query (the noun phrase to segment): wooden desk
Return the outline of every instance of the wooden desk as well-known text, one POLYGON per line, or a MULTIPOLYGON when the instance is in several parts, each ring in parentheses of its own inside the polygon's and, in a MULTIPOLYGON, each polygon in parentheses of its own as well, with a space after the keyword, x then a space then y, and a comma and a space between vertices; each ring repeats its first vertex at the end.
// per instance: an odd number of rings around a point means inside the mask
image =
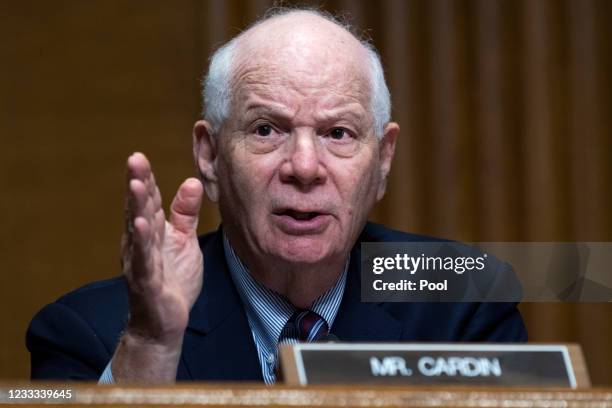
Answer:
POLYGON ((1 383, 0 388, 0 402, 7 403, 8 390, 23 389, 70 389, 73 395, 72 400, 35 401, 9 400, 23 406, 44 406, 65 407, 79 405, 124 407, 143 406, 170 406, 177 405, 215 407, 245 407, 262 406, 285 407, 370 407, 430 407, 434 406, 453 407, 612 407, 612 388, 570 390, 552 389, 520 389, 392 387, 320 386, 304 387, 268 386, 249 384, 211 384, 185 383, 171 387, 135 386, 126 387, 108 386, 98 386, 93 384, 27 383, 1 383))

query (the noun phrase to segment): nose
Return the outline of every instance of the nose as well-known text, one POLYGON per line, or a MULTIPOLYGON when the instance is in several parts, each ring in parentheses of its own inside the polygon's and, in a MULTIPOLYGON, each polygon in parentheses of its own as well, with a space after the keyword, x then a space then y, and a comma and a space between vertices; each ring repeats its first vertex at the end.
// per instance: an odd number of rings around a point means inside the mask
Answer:
POLYGON ((280 177, 283 182, 296 184, 302 186, 310 186, 324 183, 327 176, 327 172, 322 162, 322 156, 321 147, 317 141, 317 136, 314 132, 302 131, 296 131, 292 136, 292 142, 288 143, 287 152, 287 156, 280 168, 280 177))

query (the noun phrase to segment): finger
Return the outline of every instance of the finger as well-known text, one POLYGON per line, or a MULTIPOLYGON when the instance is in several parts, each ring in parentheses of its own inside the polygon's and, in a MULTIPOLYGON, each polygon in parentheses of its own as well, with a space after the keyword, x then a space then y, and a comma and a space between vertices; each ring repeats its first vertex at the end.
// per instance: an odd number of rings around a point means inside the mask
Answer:
POLYGON ((148 185, 151 185, 152 172, 150 162, 142 153, 134 153, 127 159, 127 182, 128 186, 126 197, 126 226, 122 242, 122 258, 125 272, 129 275, 145 276, 153 272, 153 266, 151 262, 153 250, 152 245, 158 239, 153 239, 157 236, 156 225, 156 201, 161 205, 161 197, 151 197, 148 185))
POLYGON ((150 201, 146 187, 143 182, 137 179, 132 179, 129 184, 128 195, 128 200, 131 222, 137 217, 140 216, 150 219, 152 215, 148 214, 153 209, 149 202, 150 201))
POLYGON ((146 198, 144 194, 144 184, 140 181, 136 179, 129 180, 125 199, 124 220, 125 221, 124 232, 122 239, 122 251, 124 262, 131 253, 126 251, 131 248, 133 238, 133 226, 134 220, 142 211, 146 206, 146 198))
MULTIPOLYGON (((134 197, 131 191, 131 180, 136 179, 145 182, 149 177, 151 170, 150 163, 144 154, 137 152, 129 156, 126 165, 127 170, 126 175, 126 189, 125 212, 125 232, 131 231, 134 217, 133 210, 136 204, 133 201, 134 197)), ((127 236, 128 242, 131 236, 127 236)))
POLYGON ((182 183, 177 192, 172 202, 170 209, 170 222, 174 228, 185 233, 190 233, 195 231, 197 227, 199 213, 202 200, 203 191, 203 187, 199 179, 193 178, 189 178, 182 183))
POLYGON ((165 215, 162 206, 162 200, 160 191, 155 179, 154 173, 151 170, 149 179, 145 183, 148 196, 147 207, 147 215, 148 219, 155 231, 154 235, 156 242, 163 242, 163 235, 165 227, 165 215))
POLYGON ((159 189, 156 185, 152 196, 152 200, 154 209, 155 212, 159 211, 162 207, 162 199, 161 194, 159 189))
POLYGON ((161 208, 162 202, 160 191, 157 185, 154 173, 153 173, 151 165, 149 161, 144 154, 137 152, 128 158, 128 186, 131 181, 135 179, 142 181, 144 183, 147 193, 152 200, 153 210, 155 213, 161 208))
POLYGON ((145 155, 139 152, 135 152, 128 158, 127 163, 127 168, 128 184, 131 179, 135 178, 145 182, 150 178, 151 174, 151 165, 149 161, 145 155))
POLYGON ((146 181, 145 184, 149 195, 152 199, 154 197, 157 189, 157 186, 154 174, 152 171, 149 173, 149 177, 146 181))
POLYGON ((152 205, 154 214, 153 217, 153 222, 156 234, 155 237, 158 242, 163 242, 165 227, 166 218, 162 206, 162 201, 161 194, 159 188, 155 186, 151 200, 152 205))
MULTIPOLYGON (((122 264, 126 274, 131 275, 131 271, 133 263, 134 248, 137 232, 135 228, 136 223, 136 219, 140 218, 144 220, 151 217, 146 215, 146 209, 147 197, 144 185, 139 179, 132 179, 129 184, 128 191, 126 197, 126 211, 125 230, 122 239, 122 264)), ((140 231, 140 242, 143 242, 142 229, 140 231)))
POLYGON ((127 214, 128 219, 132 220, 138 216, 142 216, 146 218, 149 223, 152 223, 156 213, 161 209, 161 198, 150 163, 146 157, 141 153, 137 152, 130 156, 127 163, 128 171, 128 209, 132 214, 127 214))
MULTIPOLYGON (((142 181, 133 178, 130 183, 129 195, 130 199, 130 203, 131 225, 138 216, 144 218, 148 223, 151 233, 152 244, 153 248, 158 248, 164 240, 165 226, 165 215, 161 205, 161 196, 157 187, 156 188, 154 197, 150 197, 148 190, 142 181)), ((127 232, 130 233, 129 227, 127 232)))
POLYGON ((152 242, 152 231, 151 226, 145 218, 141 217, 135 217, 133 225, 133 241, 131 251, 130 268, 131 278, 136 281, 149 278, 154 274, 153 256, 151 256, 152 250, 151 246, 152 242))

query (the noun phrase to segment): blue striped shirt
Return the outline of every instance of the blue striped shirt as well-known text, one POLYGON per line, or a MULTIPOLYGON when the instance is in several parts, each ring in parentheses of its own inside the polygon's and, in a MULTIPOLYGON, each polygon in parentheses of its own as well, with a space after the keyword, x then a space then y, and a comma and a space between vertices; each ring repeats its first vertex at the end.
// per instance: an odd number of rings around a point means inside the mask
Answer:
MULTIPOLYGON (((276 381, 275 372, 278 356, 277 347, 281 333, 286 323, 297 309, 284 297, 262 285, 253 278, 246 267, 236 255, 224 233, 224 244, 225 254, 231 275, 243 303, 256 347, 265 384, 272 384, 276 381)), ((348 260, 345 268, 333 287, 316 299, 310 309, 323 317, 331 328, 339 308, 344 291, 346 280, 348 260)), ((281 343, 298 343, 296 338, 284 338, 281 343)))

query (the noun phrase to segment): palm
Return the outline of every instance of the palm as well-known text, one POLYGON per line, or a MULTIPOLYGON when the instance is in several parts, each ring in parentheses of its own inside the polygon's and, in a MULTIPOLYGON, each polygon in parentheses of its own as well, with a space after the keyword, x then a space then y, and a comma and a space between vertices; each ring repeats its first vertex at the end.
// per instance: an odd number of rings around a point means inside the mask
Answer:
POLYGON ((201 290, 203 271, 203 257, 197 241, 196 229, 203 188, 197 179, 188 179, 179 188, 170 208, 170 213, 167 221, 161 203, 161 196, 148 161, 142 154, 134 154, 128 161, 129 178, 127 216, 127 228, 123 243, 123 252, 124 273, 127 279, 130 302, 130 315, 129 328, 148 338, 159 339, 181 336, 187 324, 189 312, 201 290))
POLYGON ((161 260, 161 266, 163 270, 163 279, 168 292, 169 302, 176 304, 177 316, 186 319, 191 308, 200 292, 202 283, 203 260, 202 253, 199 247, 195 232, 190 234, 186 234, 175 228, 169 221, 164 221, 165 236, 160 248, 161 260))

